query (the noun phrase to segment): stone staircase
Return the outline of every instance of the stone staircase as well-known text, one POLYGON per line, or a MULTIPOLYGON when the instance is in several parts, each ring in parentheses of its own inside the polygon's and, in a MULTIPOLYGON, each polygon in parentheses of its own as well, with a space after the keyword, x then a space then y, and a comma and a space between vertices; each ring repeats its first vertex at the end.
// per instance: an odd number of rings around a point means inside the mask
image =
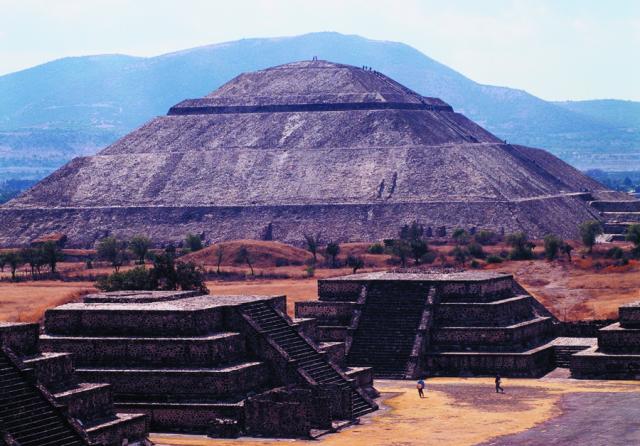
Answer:
POLYGON ((423 290, 419 293, 406 293, 393 299, 384 289, 372 285, 368 288, 366 298, 358 324, 355 330, 348 355, 347 362, 350 366, 372 366, 376 377, 391 379, 402 379, 407 378, 408 364, 412 355, 417 334, 419 330, 428 295, 428 288, 423 290))
POLYGON ((556 367, 565 368, 570 368, 571 356, 576 353, 585 350, 585 347, 581 346, 554 346, 554 350, 556 367))
POLYGON ((375 410, 377 406, 349 381, 347 377, 328 361, 325 354, 320 352, 290 324, 286 317, 281 314, 265 301, 258 301, 241 306, 240 310, 243 315, 252 320, 261 331, 278 345, 315 383, 322 385, 330 384, 343 388, 351 387, 351 412, 353 419, 375 410))
POLYGON ((72 446, 89 444, 69 423, 65 416, 48 400, 44 396, 41 391, 13 362, 6 353, 0 350, 0 431, 8 435, 21 446, 72 446))

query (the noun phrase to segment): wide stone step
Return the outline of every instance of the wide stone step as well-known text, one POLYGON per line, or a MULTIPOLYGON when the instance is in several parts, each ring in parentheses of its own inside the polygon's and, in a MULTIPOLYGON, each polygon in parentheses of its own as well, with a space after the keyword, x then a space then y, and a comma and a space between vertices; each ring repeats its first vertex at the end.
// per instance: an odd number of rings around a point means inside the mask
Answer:
POLYGON ((425 355, 425 368, 431 375, 440 376, 494 376, 498 373, 505 377, 540 377, 549 372, 554 366, 554 352, 552 344, 546 344, 521 352, 472 352, 452 351, 430 352, 425 355))
POLYGON ((171 307, 171 302, 162 302, 154 304, 140 304, 137 308, 134 304, 122 305, 122 309, 116 304, 70 304, 47 310, 45 314, 45 332, 50 335, 69 336, 126 336, 157 337, 159 333, 165 335, 170 334, 177 337, 184 336, 203 336, 212 333, 224 331, 225 310, 223 306, 183 311, 171 307))
POLYGON ((81 383, 76 387, 54 394, 56 401, 66 406, 70 417, 80 420, 85 425, 89 425, 95 420, 107 418, 114 415, 113 408, 113 399, 110 385, 101 383, 81 383))
POLYGON ((112 365, 144 365, 148 366, 159 365, 170 367, 185 364, 193 366, 212 366, 236 361, 245 354, 245 344, 241 334, 230 332, 224 332, 203 336, 193 337, 82 337, 43 335, 40 340, 41 348, 45 351, 61 351, 73 353, 75 366, 112 365))
POLYGON ((118 414, 110 418, 94 424, 86 428, 86 431, 92 441, 99 444, 122 444, 122 441, 126 439, 130 443, 143 440, 146 436, 148 419, 146 415, 142 414, 118 414))
POLYGON ((156 432, 167 432, 186 431, 192 433, 208 434, 214 421, 221 418, 241 420, 243 413, 243 397, 229 402, 216 401, 204 402, 193 402, 187 401, 173 402, 153 401, 121 402, 116 404, 117 412, 122 413, 138 413, 147 415, 150 423, 150 430, 156 432))
POLYGON ((34 371, 37 381, 48 389, 54 391, 66 388, 74 384, 74 366, 71 353, 61 353, 45 352, 37 356, 23 360, 24 365, 35 370, 34 371))
POLYGON ((85 368, 77 368, 77 375, 82 381, 91 382, 100 382, 112 384, 118 402, 118 394, 136 394, 148 398, 164 395, 188 396, 217 399, 240 393, 244 394, 259 387, 270 379, 269 369, 263 362, 245 362, 229 366, 214 368, 132 368, 85 368))
POLYGON ((510 348, 514 350, 534 344, 544 343, 553 332, 553 320, 549 317, 539 317, 520 323, 503 327, 439 327, 432 336, 434 348, 441 349, 495 350, 502 350, 510 348))

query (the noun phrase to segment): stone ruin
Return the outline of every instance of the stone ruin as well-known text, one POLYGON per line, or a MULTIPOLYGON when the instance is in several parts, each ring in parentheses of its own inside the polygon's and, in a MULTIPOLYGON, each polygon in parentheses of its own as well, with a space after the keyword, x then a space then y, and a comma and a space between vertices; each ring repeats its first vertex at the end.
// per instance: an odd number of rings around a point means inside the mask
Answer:
POLYGON ((71 303, 47 310, 39 347, 43 355, 73 354, 75 377, 84 382, 109 384, 118 413, 145 414, 153 431, 199 433, 230 437, 239 435, 313 437, 355 422, 361 416, 377 409, 371 368, 343 368, 344 363, 326 344, 316 344, 313 327, 308 320, 290 320, 286 315, 286 300, 284 296, 220 296, 200 295, 196 292, 119 292, 87 295, 82 303, 71 303))
POLYGON ((557 367, 569 366, 574 378, 640 379, 640 302, 620 307, 620 320, 599 330, 597 346, 590 338, 560 338, 564 326, 508 274, 469 271, 448 273, 377 272, 318 280, 319 301, 296 302, 294 320, 287 318, 285 296, 212 296, 189 292, 124 292, 87 295, 82 303, 71 303, 46 311, 43 335, 36 324, 0 324, 0 435, 7 444, 36 445, 55 444, 74 445, 91 444, 112 446, 145 442, 148 430, 168 432, 203 433, 215 436, 315 437, 353 423, 359 417, 377 409, 372 378, 414 379, 425 376, 467 376, 500 374, 507 377, 540 377, 557 367), (44 440, 30 442, 41 434, 44 440))
POLYGON ((632 197, 608 189, 545 151, 506 143, 454 110, 440 99, 422 96, 378 72, 320 60, 296 62, 238 76, 204 98, 184 100, 170 109, 166 116, 158 116, 95 155, 76 158, 26 192, 0 207, 0 246, 28 245, 30 241, 53 232, 68 236, 67 247, 88 247, 109 234, 125 239, 143 233, 159 244, 179 243, 187 233, 208 234, 207 242, 262 237, 299 244, 304 234, 322 232, 325 238, 342 242, 394 238, 399 228, 415 220, 441 234, 456 228, 482 228, 510 232, 522 230, 536 238, 551 233, 575 239, 580 222, 605 219, 589 201, 626 203, 632 197))
POLYGON ((570 361, 571 375, 576 378, 605 379, 640 379, 640 302, 630 303, 619 308, 619 321, 611 324, 599 330, 597 338, 597 345, 573 354, 570 361))
POLYGON ((31 323, 0 323, 0 444, 24 446, 71 446, 88 445, 103 446, 140 445, 147 444, 148 421, 146 415, 121 413, 114 410, 112 385, 102 383, 91 383, 80 379, 74 371, 71 354, 43 352, 38 350, 39 325, 31 323))
POLYGON ((512 275, 487 273, 465 272, 443 274, 435 273, 396 273, 380 272, 360 274, 318 281, 319 302, 296 302, 296 317, 315 317, 319 340, 327 342, 344 342, 346 362, 349 366, 371 366, 377 377, 401 379, 416 378, 425 375, 486 375, 498 372, 506 376, 539 377, 554 368, 554 347, 550 342, 554 337, 557 319, 513 280, 512 275))

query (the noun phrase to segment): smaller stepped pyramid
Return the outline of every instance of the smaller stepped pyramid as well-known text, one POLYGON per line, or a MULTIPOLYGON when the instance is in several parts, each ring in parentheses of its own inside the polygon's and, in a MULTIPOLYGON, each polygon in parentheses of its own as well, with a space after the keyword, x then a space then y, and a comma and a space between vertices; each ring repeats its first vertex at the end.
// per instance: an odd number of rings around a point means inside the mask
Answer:
POLYGON ((38 350, 39 324, 11 323, 0 323, 0 432, 21 446, 66 446, 93 445, 97 446, 146 445, 150 444, 147 439, 148 425, 146 415, 116 413, 113 406, 112 389, 108 384, 79 382, 69 353, 43 353, 38 350))
POLYGON ((640 201, 637 200, 633 201, 629 200, 599 200, 589 202, 590 206, 597 210, 603 222, 604 239, 607 241, 624 241, 627 229, 630 225, 640 223, 640 201))
POLYGON ((86 296, 83 303, 70 303, 47 311, 40 343, 44 352, 72 352, 77 365, 76 373, 85 382, 108 382, 113 387, 115 404, 119 411, 147 414, 152 431, 202 433, 220 436, 233 436, 242 433, 255 436, 293 437, 312 437, 354 422, 361 416, 376 410, 371 369, 344 370, 332 360, 333 355, 315 343, 309 321, 292 321, 286 315, 286 300, 284 296, 212 296, 190 291, 178 292, 138 292, 97 293, 86 296))
POLYGON ((640 301, 619 307, 619 321, 605 327, 598 331, 597 345, 573 354, 570 358, 570 368, 573 378, 598 379, 640 379, 640 301))
POLYGON ((296 302, 296 316, 315 318, 317 322, 318 339, 327 342, 345 342, 346 365, 372 367, 377 378, 414 378, 424 375, 487 375, 499 373, 505 376, 538 377, 555 368, 553 340, 557 320, 538 302, 513 280, 512 275, 474 272, 442 273, 395 273, 382 272, 360 274, 318 281, 319 302, 296 302))

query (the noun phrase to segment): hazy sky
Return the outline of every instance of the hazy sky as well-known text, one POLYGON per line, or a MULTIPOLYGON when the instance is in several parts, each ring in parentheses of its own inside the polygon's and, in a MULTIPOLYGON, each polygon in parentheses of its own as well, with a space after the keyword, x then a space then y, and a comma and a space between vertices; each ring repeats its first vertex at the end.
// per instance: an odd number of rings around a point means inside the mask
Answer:
POLYGON ((640 0, 442 0, 438 1, 326 0, 317 1, 269 0, 0 0, 0 75, 65 56, 110 53, 150 56, 190 47, 244 38, 294 35, 317 31, 336 31, 375 39, 400 41, 410 45, 478 82, 524 89, 545 99, 615 98, 640 100, 640 0))

